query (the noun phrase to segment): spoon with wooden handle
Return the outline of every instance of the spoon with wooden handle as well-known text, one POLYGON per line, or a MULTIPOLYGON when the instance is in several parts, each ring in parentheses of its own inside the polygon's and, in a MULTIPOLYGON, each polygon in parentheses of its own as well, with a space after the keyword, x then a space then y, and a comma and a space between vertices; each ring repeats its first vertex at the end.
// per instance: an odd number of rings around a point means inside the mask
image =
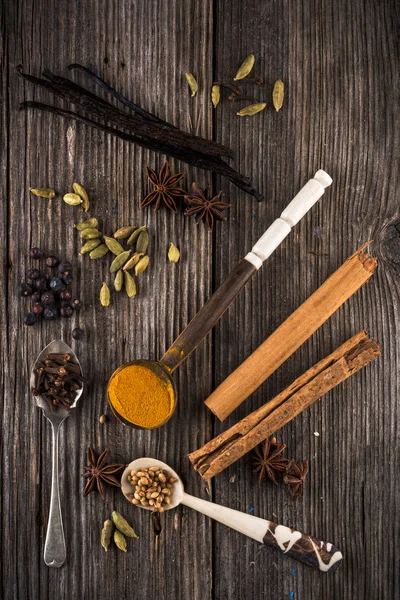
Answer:
MULTIPOLYGON (((247 282, 251 278, 291 231, 292 227, 304 216, 323 194, 325 190, 333 181, 324 170, 320 170, 306 184, 284 210, 279 218, 275 220, 246 256, 242 259, 208 301, 193 318, 159 361, 139 360, 130 362, 119 367, 113 374, 110 379, 108 391, 112 382, 121 372, 125 368, 129 367, 131 371, 138 367, 138 373, 143 372, 143 367, 152 371, 160 381, 168 382, 172 397, 171 402, 173 408, 166 419, 152 427, 160 427, 171 417, 177 401, 176 390, 171 376, 173 372, 189 355, 200 343, 221 317, 247 282)), ((113 412, 124 424, 134 427, 145 428, 126 420, 112 403, 108 394, 110 407, 113 412)), ((124 403, 124 398, 118 398, 120 405, 124 403)))
MULTIPOLYGON (((126 498, 131 502, 134 498, 135 486, 129 482, 131 471, 139 471, 143 468, 158 467, 165 470, 176 480, 171 489, 170 504, 165 506, 165 511, 174 508, 181 504, 185 505, 261 543, 277 550, 323 572, 334 571, 339 567, 343 559, 342 553, 331 543, 326 543, 306 534, 283 525, 279 525, 267 520, 198 498, 185 493, 182 481, 177 473, 166 464, 158 460, 146 457, 135 460, 129 464, 122 474, 121 483, 121 489, 126 498)), ((153 511, 154 507, 138 504, 140 508, 153 511)))

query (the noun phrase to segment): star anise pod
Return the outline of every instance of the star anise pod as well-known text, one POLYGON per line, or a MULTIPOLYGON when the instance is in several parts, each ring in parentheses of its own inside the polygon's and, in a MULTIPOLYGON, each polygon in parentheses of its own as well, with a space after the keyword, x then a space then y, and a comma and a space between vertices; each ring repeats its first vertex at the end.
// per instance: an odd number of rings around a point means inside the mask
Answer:
POLYGON ((121 487, 119 480, 113 475, 117 472, 124 468, 125 464, 108 464, 110 453, 109 449, 107 447, 97 458, 96 454, 92 448, 88 448, 88 458, 89 466, 85 466, 85 472, 84 477, 90 478, 86 484, 83 495, 86 496, 97 488, 103 500, 105 499, 104 492, 104 484, 106 483, 117 487, 121 487))
POLYGON ((289 490, 294 499, 298 498, 302 495, 303 489, 303 482, 308 472, 309 468, 308 461, 304 460, 299 460, 291 459, 286 469, 286 473, 283 479, 285 484, 289 485, 289 490))
POLYGON ((277 472, 285 472, 288 460, 280 455, 286 447, 286 444, 281 444, 269 439, 267 439, 257 446, 253 452, 253 464, 255 473, 258 473, 259 485, 266 479, 266 476, 276 484, 278 485, 277 472))
POLYGON ((141 204, 141 208, 151 205, 155 202, 154 212, 157 212, 162 200, 166 206, 174 212, 177 212, 175 198, 184 196, 185 191, 176 185, 184 176, 184 173, 179 173, 172 176, 168 161, 167 160, 157 176, 155 171, 149 167, 146 167, 146 174, 151 183, 155 186, 155 190, 146 196, 141 204))
POLYGON ((195 183, 192 183, 192 193, 189 195, 185 195, 185 200, 189 207, 185 211, 185 216, 197 215, 196 220, 198 224, 202 219, 206 221, 211 232, 212 231, 215 219, 224 221, 228 218, 222 214, 222 211, 230 207, 230 205, 220 200, 222 192, 221 190, 217 195, 210 199, 206 196, 208 190, 201 191, 195 183))

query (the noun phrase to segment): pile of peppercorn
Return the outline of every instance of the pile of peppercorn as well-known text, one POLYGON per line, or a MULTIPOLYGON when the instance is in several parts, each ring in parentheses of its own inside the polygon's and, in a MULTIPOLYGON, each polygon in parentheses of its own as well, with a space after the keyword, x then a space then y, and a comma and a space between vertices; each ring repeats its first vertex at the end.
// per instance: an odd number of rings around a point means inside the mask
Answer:
MULTIPOLYGON (((56 256, 50 255, 45 258, 45 265, 53 272, 51 277, 36 268, 31 268, 26 275, 31 283, 24 282, 20 284, 19 293, 21 297, 30 297, 32 302, 32 311, 27 313, 24 318, 24 324, 28 326, 34 325, 41 316, 48 320, 55 320, 58 316, 69 318, 73 315, 74 311, 81 309, 81 302, 77 299, 72 300, 72 293, 68 288, 73 280, 71 273, 72 269, 72 264, 68 261, 60 261, 56 256), (57 274, 54 272, 57 268, 57 274)), ((31 259, 36 260, 44 259, 43 252, 38 248, 32 248, 30 252, 31 259)))

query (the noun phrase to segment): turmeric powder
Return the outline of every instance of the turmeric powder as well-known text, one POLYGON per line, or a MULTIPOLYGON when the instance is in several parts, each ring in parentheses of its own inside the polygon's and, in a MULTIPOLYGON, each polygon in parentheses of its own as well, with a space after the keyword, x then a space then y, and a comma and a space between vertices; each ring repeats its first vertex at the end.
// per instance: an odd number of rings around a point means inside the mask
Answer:
POLYGON ((162 424, 172 413, 175 403, 173 386, 170 381, 159 376, 149 367, 142 364, 134 363, 127 365, 116 371, 110 380, 108 388, 109 401, 117 414, 125 420, 134 425, 145 428, 153 428, 162 424))

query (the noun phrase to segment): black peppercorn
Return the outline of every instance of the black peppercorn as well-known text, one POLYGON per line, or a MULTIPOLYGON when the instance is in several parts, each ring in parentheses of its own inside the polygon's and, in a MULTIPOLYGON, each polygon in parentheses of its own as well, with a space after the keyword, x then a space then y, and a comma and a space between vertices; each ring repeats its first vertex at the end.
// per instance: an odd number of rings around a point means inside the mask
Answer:
POLYGON ((72 316, 73 312, 73 310, 71 306, 64 306, 60 308, 60 314, 62 317, 69 318, 72 316))
POLYGON ((36 292, 33 293, 31 297, 32 303, 35 304, 39 302, 41 298, 41 293, 36 291, 36 292))
POLYGON ((58 313, 57 308, 54 306, 48 306, 50 307, 46 307, 43 312, 43 316, 44 318, 49 320, 53 320, 57 317, 58 313))
POLYGON ((32 286, 29 284, 25 283, 21 283, 19 287, 19 295, 22 297, 24 297, 32 295, 33 291, 32 286))
POLYGON ((78 328, 73 329, 72 334, 73 339, 78 340, 82 340, 84 336, 84 332, 81 328, 77 327, 78 328))
POLYGON ((29 326, 31 326, 35 324, 36 322, 36 318, 35 314, 31 313, 27 313, 24 318, 24 325, 29 326))
POLYGON ((50 291, 45 291, 41 296, 41 301, 44 305, 48 306, 52 306, 54 304, 55 300, 54 294, 50 291))
POLYGON ((70 275, 61 275, 61 278, 65 285, 70 285, 72 283, 73 279, 74 278, 70 275))
POLYGON ((35 247, 30 250, 30 256, 32 259, 39 260, 42 256, 43 254, 40 248, 35 247))
POLYGON ((66 289, 62 289, 64 290, 61 290, 60 295, 59 293, 60 300, 71 300, 72 295, 70 291, 71 290, 66 289))
POLYGON ((27 274, 28 279, 33 280, 35 280, 39 278, 40 276, 40 271, 37 269, 30 269, 27 274))
POLYGON ((46 277, 40 277, 34 281, 34 286, 37 291, 45 291, 47 288, 47 281, 46 277))
POLYGON ((59 262, 58 258, 52 255, 51 255, 47 257, 46 261, 46 265, 49 267, 53 268, 57 266, 59 262))
POLYGON ((58 270, 60 274, 67 275, 71 275, 72 265, 69 261, 62 261, 58 266, 58 270))
POLYGON ((65 285, 62 280, 58 277, 53 277, 50 282, 50 289, 54 292, 59 292, 64 289, 65 285))
POLYGON ((74 310, 80 310, 82 306, 81 301, 79 299, 75 299, 72 303, 72 308, 73 306, 74 310))
POLYGON ((34 314, 37 315, 41 315, 43 312, 44 308, 42 304, 38 303, 36 303, 35 305, 34 303, 33 310, 32 308, 34 314))

